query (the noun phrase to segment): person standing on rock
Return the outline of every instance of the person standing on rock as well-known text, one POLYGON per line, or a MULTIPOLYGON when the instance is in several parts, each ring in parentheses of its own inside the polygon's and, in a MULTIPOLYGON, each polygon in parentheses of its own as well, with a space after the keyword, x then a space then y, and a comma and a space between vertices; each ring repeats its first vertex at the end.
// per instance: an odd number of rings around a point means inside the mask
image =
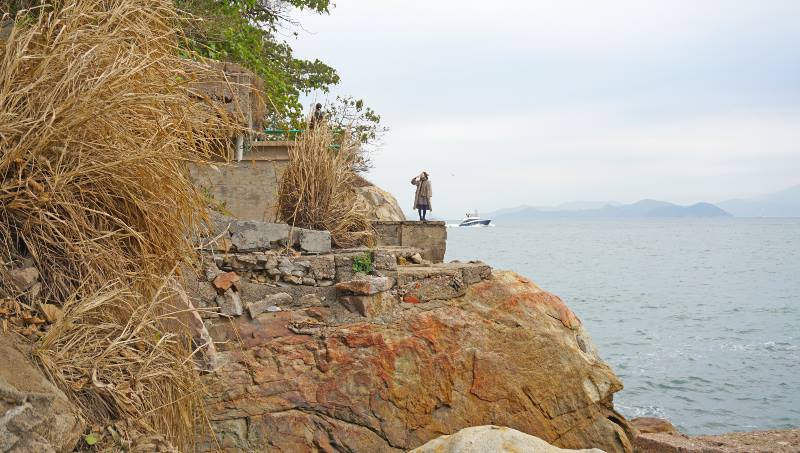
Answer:
POLYGON ((431 202, 432 192, 431 184, 428 173, 423 171, 419 176, 415 177, 411 180, 411 183, 416 186, 416 189, 414 205, 414 209, 418 211, 419 215, 421 221, 425 222, 427 211, 432 211, 432 206, 431 202))

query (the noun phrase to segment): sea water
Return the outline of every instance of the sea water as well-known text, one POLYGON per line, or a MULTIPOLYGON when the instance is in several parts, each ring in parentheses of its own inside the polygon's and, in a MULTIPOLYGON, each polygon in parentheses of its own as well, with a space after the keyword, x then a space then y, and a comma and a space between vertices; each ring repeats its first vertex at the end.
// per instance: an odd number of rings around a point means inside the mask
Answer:
POLYGON ((497 269, 511 269, 534 280, 539 286, 562 297, 583 322, 603 357, 625 384, 624 390, 615 395, 615 407, 627 417, 652 416, 669 419, 682 431, 692 435, 762 429, 800 427, 800 219, 742 219, 696 220, 535 221, 487 228, 448 228, 447 260, 481 259, 497 269))

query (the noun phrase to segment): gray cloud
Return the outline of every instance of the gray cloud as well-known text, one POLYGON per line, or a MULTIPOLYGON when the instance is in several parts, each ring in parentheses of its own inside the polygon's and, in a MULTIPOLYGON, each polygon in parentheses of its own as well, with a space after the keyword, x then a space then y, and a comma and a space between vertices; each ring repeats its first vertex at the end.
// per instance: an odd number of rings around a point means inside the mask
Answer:
POLYGON ((344 82, 335 92, 363 96, 392 127, 369 178, 397 195, 404 207, 410 206, 413 187, 407 181, 422 169, 431 171, 438 216, 453 217, 473 208, 487 210, 519 204, 554 204, 575 199, 634 201, 646 197, 686 203, 763 193, 800 183, 800 32, 800 1, 699 1, 508 1, 488 2, 454 1, 341 0, 329 17, 300 16, 306 30, 294 44, 299 56, 320 57, 338 69, 344 82))

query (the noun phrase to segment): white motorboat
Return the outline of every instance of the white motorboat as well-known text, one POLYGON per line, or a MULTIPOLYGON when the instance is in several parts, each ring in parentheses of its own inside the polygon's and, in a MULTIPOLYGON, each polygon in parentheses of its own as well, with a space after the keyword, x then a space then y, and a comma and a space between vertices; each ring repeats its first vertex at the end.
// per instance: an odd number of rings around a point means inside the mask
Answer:
POLYGON ((477 211, 473 214, 467 213, 464 218, 458 226, 460 227, 483 226, 487 226, 491 223, 491 219, 483 219, 478 215, 477 211))

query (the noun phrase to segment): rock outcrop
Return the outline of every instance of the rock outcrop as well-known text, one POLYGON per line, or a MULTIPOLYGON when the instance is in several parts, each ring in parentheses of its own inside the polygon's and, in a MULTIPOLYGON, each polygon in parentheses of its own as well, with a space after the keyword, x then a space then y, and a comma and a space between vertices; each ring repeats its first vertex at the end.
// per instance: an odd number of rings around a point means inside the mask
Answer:
POLYGON ((676 432, 638 433, 635 439, 635 452, 640 453, 795 453, 800 451, 800 429, 788 429, 784 430, 761 431, 730 433, 721 435, 689 436, 676 432))
POLYGON ((575 450, 558 448, 538 438, 510 428, 489 425, 462 429, 453 435, 441 436, 408 453, 518 453, 522 452, 541 453, 566 453, 570 452, 585 453, 605 453, 601 450, 595 449, 587 449, 575 450))
POLYGON ((676 427, 670 422, 664 419, 653 417, 639 417, 630 420, 630 423, 638 434, 665 433, 677 433, 678 431, 676 427))
POLYGON ((77 410, 60 390, 51 384, 40 370, 29 361, 21 343, 12 338, 11 334, 0 334, 0 375, 0 451, 10 453, 45 452, 63 452, 72 451, 79 439, 84 427, 77 410))
POLYGON ((361 187, 357 187, 356 190, 358 197, 368 208, 369 212, 369 216, 372 220, 385 221, 402 221, 406 220, 405 216, 396 199, 391 193, 387 192, 376 186, 370 184, 361 187))
MULTIPOLYGON (((339 302, 335 288, 289 287, 272 289, 242 282, 242 299, 246 306, 280 290, 293 296, 291 304, 275 302, 286 297, 268 299, 271 309, 229 318, 205 319, 218 348, 219 369, 209 377, 210 396, 206 408, 217 439, 207 438, 199 450, 215 450, 218 445, 226 452, 264 451, 299 452, 321 451, 396 452, 411 450, 441 435, 453 433, 467 427, 493 424, 511 427, 562 448, 597 448, 610 452, 631 452, 629 423, 613 409, 612 397, 623 385, 596 353, 578 318, 559 299, 512 272, 485 273, 486 265, 457 264, 428 267, 401 266, 385 274, 397 279, 395 288, 360 301, 380 308, 354 314, 339 302)), ((348 268, 335 258, 337 275, 348 268)))

